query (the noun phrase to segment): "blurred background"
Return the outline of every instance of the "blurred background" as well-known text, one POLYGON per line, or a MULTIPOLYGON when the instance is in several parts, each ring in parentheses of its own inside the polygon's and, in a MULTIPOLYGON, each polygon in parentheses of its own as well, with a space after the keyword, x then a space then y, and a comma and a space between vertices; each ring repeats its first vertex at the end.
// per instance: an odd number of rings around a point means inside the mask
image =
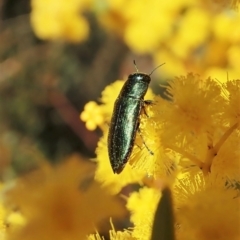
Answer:
POLYGON ((139 70, 148 73, 159 64, 166 62, 164 66, 154 73, 152 87, 156 93, 162 93, 158 85, 179 75, 185 75, 189 72, 199 73, 204 79, 210 76, 222 82, 240 77, 240 16, 238 8, 239 1, 222 1, 176 0, 172 1, 140 0, 74 0, 70 1, 44 0, 0 0, 0 176, 2 180, 25 172, 33 169, 38 161, 44 159, 54 163, 61 161, 76 153, 86 158, 94 158, 98 139, 101 135, 101 130, 88 131, 79 116, 88 101, 98 101, 104 88, 109 84, 119 79, 126 79, 129 74, 135 70, 132 60, 136 60, 139 70))

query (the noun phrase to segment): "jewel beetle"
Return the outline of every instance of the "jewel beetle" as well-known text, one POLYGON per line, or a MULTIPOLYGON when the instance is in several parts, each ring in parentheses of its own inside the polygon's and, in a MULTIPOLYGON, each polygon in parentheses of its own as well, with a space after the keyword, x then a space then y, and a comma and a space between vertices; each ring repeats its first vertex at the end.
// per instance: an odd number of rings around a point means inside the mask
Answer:
POLYGON ((108 136, 108 151, 110 162, 112 168, 114 173, 121 173, 130 156, 132 152, 137 131, 138 131, 140 123, 140 116, 145 104, 152 103, 143 99, 148 89, 149 84, 151 80, 151 75, 156 69, 164 64, 164 63, 160 65, 156 68, 149 74, 142 73, 138 72, 135 61, 134 62, 137 72, 133 73, 129 75, 127 80, 123 86, 114 104, 114 108, 110 124, 108 136))

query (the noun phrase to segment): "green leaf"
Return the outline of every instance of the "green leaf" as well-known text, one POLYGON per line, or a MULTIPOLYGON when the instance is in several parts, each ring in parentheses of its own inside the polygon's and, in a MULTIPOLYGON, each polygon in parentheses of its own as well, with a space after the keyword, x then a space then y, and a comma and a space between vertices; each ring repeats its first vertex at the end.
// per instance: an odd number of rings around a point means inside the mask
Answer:
POLYGON ((174 227, 174 219, 172 206, 171 191, 167 188, 165 188, 162 192, 162 196, 157 207, 157 209, 155 215, 153 226, 151 240, 175 240, 174 227))

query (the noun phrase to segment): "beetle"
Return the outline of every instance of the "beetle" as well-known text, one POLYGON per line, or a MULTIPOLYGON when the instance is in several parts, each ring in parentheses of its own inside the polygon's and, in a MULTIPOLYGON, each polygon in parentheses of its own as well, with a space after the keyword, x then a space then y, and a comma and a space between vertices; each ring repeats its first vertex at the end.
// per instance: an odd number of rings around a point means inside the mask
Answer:
POLYGON ((143 109, 145 113, 144 105, 153 103, 151 101, 143 99, 148 89, 149 84, 151 80, 151 75, 156 69, 166 63, 164 63, 155 68, 150 74, 143 73, 139 73, 135 62, 134 60, 135 69, 138 71, 129 75, 127 80, 123 86, 115 102, 112 116, 109 129, 108 138, 108 152, 110 163, 114 173, 121 173, 125 166, 132 152, 136 136, 137 130, 139 132, 140 116, 143 109))

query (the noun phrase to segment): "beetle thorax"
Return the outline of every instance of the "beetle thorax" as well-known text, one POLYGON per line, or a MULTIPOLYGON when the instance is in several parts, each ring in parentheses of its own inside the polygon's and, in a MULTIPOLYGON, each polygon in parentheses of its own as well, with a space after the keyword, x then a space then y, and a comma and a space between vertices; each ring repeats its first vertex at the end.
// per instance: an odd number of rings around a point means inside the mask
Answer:
POLYGON ((121 91, 120 95, 123 96, 129 96, 137 99, 141 99, 144 98, 145 95, 148 88, 149 83, 151 79, 149 76, 149 75, 142 73, 136 73, 129 75, 128 79, 125 83, 121 91))

